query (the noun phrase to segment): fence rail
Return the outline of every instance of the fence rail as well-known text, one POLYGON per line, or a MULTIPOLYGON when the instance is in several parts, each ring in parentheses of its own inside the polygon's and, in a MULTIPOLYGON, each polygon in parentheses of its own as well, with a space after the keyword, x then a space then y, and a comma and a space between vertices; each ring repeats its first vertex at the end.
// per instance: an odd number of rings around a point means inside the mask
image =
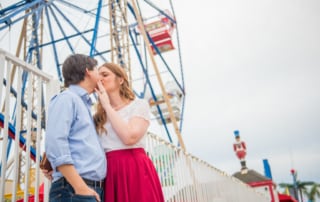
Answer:
POLYGON ((155 134, 149 133, 147 137, 147 146, 146 151, 154 163, 161 181, 166 201, 171 202, 214 202, 258 202, 269 201, 264 194, 257 191, 239 180, 216 168, 204 161, 190 154, 185 152, 180 148, 162 139, 155 134))
MULTIPOLYGON (((0 139, 1 151, 0 202, 15 201, 28 201, 30 198, 37 202, 43 200, 48 202, 48 191, 47 187, 51 185, 42 175, 39 169, 40 155, 43 151, 43 139, 45 136, 45 126, 44 121, 46 117, 46 108, 49 98, 59 91, 59 83, 50 76, 40 70, 8 53, 0 48, 0 105, 1 109, 0 116, 0 139), (43 182, 47 186, 42 190, 43 182)), ((152 160, 156 168, 161 181, 164 194, 167 202, 243 202, 261 202, 268 201, 266 196, 238 180, 219 170, 198 158, 165 141, 155 134, 148 133, 146 150, 149 156, 152 160)))

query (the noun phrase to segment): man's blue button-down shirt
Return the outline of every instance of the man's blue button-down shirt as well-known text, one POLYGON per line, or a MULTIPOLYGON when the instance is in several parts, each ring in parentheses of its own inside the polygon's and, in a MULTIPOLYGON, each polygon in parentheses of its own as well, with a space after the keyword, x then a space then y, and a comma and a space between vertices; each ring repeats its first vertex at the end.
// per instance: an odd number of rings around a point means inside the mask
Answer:
POLYGON ((66 164, 73 164, 80 175, 84 178, 97 181, 105 178, 106 174, 106 161, 104 152, 99 141, 90 110, 92 103, 89 95, 84 89, 77 85, 71 85, 68 89, 54 97, 51 101, 48 108, 48 116, 46 128, 45 143, 45 149, 49 160, 55 172, 53 174, 53 181, 57 181, 63 175, 55 169, 57 167, 66 164))

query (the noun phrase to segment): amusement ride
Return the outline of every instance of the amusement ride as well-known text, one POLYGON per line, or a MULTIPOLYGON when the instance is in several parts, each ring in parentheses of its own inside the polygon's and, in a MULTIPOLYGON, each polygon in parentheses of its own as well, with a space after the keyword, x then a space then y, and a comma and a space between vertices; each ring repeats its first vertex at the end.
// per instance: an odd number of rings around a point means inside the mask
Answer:
MULTIPOLYGON (((101 63, 109 61, 120 64, 128 74, 133 89, 136 95, 149 101, 151 111, 154 116, 151 127, 163 136, 170 142, 177 145, 185 151, 185 146, 181 135, 183 122, 183 116, 185 101, 185 87, 178 29, 174 8, 171 0, 164 1, 134 0, 87 0, 83 1, 71 0, 30 0, 12 1, 6 0, 1 2, 0 9, 0 43, 2 48, 24 61, 51 75, 59 81, 62 88, 63 80, 61 70, 62 61, 69 55, 76 53, 83 53, 95 58, 101 63)), ((31 138, 28 142, 25 133, 27 127, 35 128, 37 117, 33 116, 32 121, 28 122, 23 118, 28 108, 36 110, 37 105, 45 106, 45 98, 42 96, 32 100, 33 106, 23 105, 22 114, 18 117, 12 115, 9 130, 8 144, 2 147, 2 153, 7 153, 7 159, 1 159, 0 170, 5 165, 10 172, 1 172, 1 179, 6 179, 6 183, 10 183, 10 179, 14 172, 20 173, 18 187, 11 191, 23 195, 25 191, 23 185, 25 172, 34 172, 34 163, 37 155, 41 154, 36 152, 38 147, 42 147, 45 124, 45 117, 41 121, 42 132, 39 138, 35 130, 31 134, 31 138), (11 153, 15 149, 14 139, 19 134, 20 162, 19 167, 14 167, 11 153), (28 155, 32 158, 31 164, 24 161, 28 155), (20 130, 16 131, 16 123, 19 123, 20 130), (30 151, 24 149, 30 147, 30 151)), ((28 72, 17 75, 13 65, 10 82, 14 83, 18 78, 23 80, 21 89, 10 89, 11 96, 17 96, 17 91, 22 90, 23 101, 28 99, 26 91, 28 72)), ((4 123, 3 112, 5 101, 1 105, 2 110, 0 116, 1 130, 0 143, 4 137, 3 131, 4 123)), ((41 91, 45 93, 46 89, 41 86, 31 91, 41 91)), ((34 177, 31 173, 30 183, 34 183, 34 177)))

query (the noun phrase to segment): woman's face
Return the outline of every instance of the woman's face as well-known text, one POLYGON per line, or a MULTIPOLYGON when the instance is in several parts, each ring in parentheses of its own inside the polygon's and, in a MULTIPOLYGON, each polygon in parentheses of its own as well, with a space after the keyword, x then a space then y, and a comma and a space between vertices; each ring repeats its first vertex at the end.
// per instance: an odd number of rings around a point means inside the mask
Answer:
POLYGON ((111 92, 117 90, 119 90, 120 85, 120 81, 121 79, 116 76, 112 71, 107 68, 103 66, 99 68, 99 73, 101 77, 101 81, 103 85, 107 92, 111 92))

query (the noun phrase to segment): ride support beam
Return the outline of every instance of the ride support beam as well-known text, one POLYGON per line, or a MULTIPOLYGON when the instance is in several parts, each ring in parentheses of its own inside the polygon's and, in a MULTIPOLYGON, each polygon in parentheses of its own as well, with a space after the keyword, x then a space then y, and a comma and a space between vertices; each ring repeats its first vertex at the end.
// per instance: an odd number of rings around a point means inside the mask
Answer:
POLYGON ((152 51, 147 35, 141 16, 137 8, 136 2, 135 0, 131 0, 134 12, 138 22, 139 28, 141 29, 141 33, 143 37, 145 43, 147 47, 148 52, 156 74, 164 99, 167 105, 169 114, 172 121, 172 123, 180 145, 183 150, 186 151, 185 145, 182 138, 177 122, 177 121, 173 112, 172 106, 171 106, 169 98, 160 75, 160 71, 159 70, 152 51))

